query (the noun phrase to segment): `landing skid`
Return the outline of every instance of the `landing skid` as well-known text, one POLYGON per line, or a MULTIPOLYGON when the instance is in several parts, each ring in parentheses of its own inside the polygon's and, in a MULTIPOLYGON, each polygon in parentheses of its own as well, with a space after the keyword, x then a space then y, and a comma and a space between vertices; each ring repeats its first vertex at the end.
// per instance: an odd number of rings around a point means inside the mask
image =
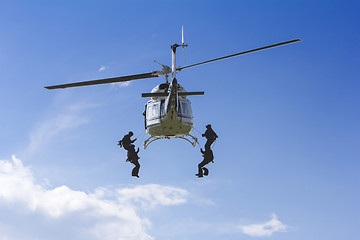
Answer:
MULTIPOLYGON (((195 144, 199 144, 197 138, 189 134, 188 135, 182 136, 176 136, 173 138, 178 138, 183 139, 187 141, 194 147, 197 145, 195 144)), ((157 140, 169 138, 167 137, 149 137, 148 139, 144 141, 144 149, 146 149, 150 144, 151 143, 157 140)))
POLYGON ((146 149, 149 144, 155 141, 160 139, 164 139, 164 137, 151 137, 149 138, 144 141, 144 149, 146 149))
POLYGON ((186 137, 190 137, 188 138, 187 138, 184 136, 185 137, 174 137, 177 138, 183 139, 187 141, 194 147, 197 145, 195 144, 199 144, 198 141, 199 140, 195 137, 189 134, 185 136, 188 136, 186 137), (191 138, 192 139, 188 139, 190 138, 191 138))

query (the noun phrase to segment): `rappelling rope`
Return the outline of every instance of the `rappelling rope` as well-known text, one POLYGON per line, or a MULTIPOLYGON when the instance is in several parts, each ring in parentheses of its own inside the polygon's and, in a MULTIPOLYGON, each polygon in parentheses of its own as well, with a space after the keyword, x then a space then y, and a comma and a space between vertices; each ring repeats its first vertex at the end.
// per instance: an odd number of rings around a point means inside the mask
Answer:
MULTIPOLYGON (((210 147, 212 150, 215 145, 216 144, 216 140, 215 139, 213 143, 211 147, 210 145, 210 147)), ((194 127, 192 128, 196 131, 202 136, 202 133, 194 127)), ((199 142, 197 142, 200 148, 202 147, 200 146, 199 142)))
POLYGON ((192 128, 198 132, 198 133, 202 135, 203 134, 194 127, 192 128))
MULTIPOLYGON (((194 127, 192 128, 200 134, 200 136, 202 136, 202 133, 194 127)), ((199 147, 200 150, 201 148, 199 141, 196 141, 196 142, 199 147)), ((195 134, 194 133, 194 135, 195 135, 195 134)))
MULTIPOLYGON (((139 134, 137 138, 139 138, 141 136, 140 142, 139 140, 138 142, 138 148, 140 146, 142 142, 146 132, 146 130, 145 130, 140 134, 139 134)), ((137 147, 137 144, 136 145, 137 147)))
POLYGON ((214 141, 211 148, 215 148, 214 147, 216 143, 216 140, 214 140, 214 141))

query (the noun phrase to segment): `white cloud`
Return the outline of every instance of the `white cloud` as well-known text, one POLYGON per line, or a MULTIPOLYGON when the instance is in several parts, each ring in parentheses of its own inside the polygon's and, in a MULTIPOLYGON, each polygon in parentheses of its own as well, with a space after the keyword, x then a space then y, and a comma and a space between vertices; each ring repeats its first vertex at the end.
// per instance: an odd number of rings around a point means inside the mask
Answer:
POLYGON ((148 185, 138 186, 134 188, 126 188, 120 189, 116 192, 120 195, 119 196, 118 200, 123 203, 129 202, 136 202, 140 204, 142 208, 153 208, 159 205, 165 205, 163 206, 174 205, 178 205, 182 204, 186 202, 186 198, 185 198, 188 194, 187 190, 167 186, 163 186, 155 184, 150 184, 148 185))
POLYGON ((131 83, 131 81, 125 81, 127 82, 113 83, 110 85, 115 86, 121 88, 129 86, 131 83))
POLYGON ((272 213, 272 218, 268 221, 264 223, 257 224, 245 225, 239 226, 240 230, 245 234, 254 237, 268 237, 272 235, 273 233, 278 232, 285 232, 289 230, 289 227, 278 220, 276 215, 272 213))
POLYGON ((108 67, 107 67, 103 65, 98 69, 98 73, 99 72, 105 71, 108 67))
MULTIPOLYGON (((63 239, 64 230, 60 223, 64 219, 68 219, 70 223, 66 225, 66 235, 72 239, 102 239, 106 240, 123 239, 152 240, 153 238, 147 233, 152 224, 147 218, 140 216, 139 209, 157 206, 166 206, 183 204, 187 201, 188 192, 183 189, 154 184, 116 189, 100 188, 91 193, 73 190, 67 186, 61 186, 50 189, 44 187, 37 183, 32 172, 28 167, 24 166, 20 160, 13 156, 12 161, 4 160, 0 160, 0 207, 5 204, 16 212, 16 210, 22 209, 21 214, 27 213, 27 215, 39 218, 51 225, 51 229, 53 235, 52 239, 63 239), (72 232, 74 236, 69 236, 72 232)), ((36 221, 29 221, 26 227, 16 226, 18 232, 25 231, 30 227, 32 236, 21 237, 17 236, 17 239, 42 239, 39 236, 45 232, 44 227, 36 225, 36 221)), ((4 223, 0 223, 0 233, 3 228, 4 223)), ((7 236, 11 237, 9 232, 8 230, 7 236)), ((6 235, 0 235, 0 239, 6 235)), ((17 213, 11 213, 12 216, 17 213)))

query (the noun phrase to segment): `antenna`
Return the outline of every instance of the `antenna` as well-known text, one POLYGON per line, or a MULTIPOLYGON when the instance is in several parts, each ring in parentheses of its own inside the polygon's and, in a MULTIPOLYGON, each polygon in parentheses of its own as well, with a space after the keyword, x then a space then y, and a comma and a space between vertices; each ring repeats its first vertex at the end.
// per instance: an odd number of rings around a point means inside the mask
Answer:
POLYGON ((186 60, 185 51, 185 47, 189 46, 188 45, 184 44, 184 29, 182 25, 182 45, 181 45, 183 49, 184 58, 185 66, 186 64, 186 60))

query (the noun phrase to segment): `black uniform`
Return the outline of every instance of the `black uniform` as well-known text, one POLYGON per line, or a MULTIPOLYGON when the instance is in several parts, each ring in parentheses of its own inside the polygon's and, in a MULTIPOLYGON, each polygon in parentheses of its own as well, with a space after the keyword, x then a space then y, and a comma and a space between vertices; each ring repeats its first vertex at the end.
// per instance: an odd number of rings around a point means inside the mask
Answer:
POLYGON ((212 150, 209 148, 210 149, 205 149, 205 151, 204 151, 201 149, 200 148, 202 155, 203 153, 204 160, 200 163, 198 165, 198 174, 196 174, 196 176, 201 177, 203 177, 203 175, 208 175, 208 169, 204 168, 204 166, 211 162, 213 162, 214 157, 213 154, 212 150), (203 170, 205 170, 205 173, 203 173, 203 170))
POLYGON ((131 145, 131 146, 128 152, 128 159, 131 163, 135 165, 135 166, 132 170, 132 176, 139 177, 138 175, 140 167, 140 165, 138 161, 140 159, 139 155, 138 157, 139 147, 137 151, 135 151, 134 145, 131 145))
POLYGON ((133 143, 138 139, 131 140, 131 136, 133 135, 129 134, 126 134, 121 141, 122 145, 124 148, 124 150, 125 148, 128 152, 130 148, 132 144, 133 143))
POLYGON ((130 131, 129 133, 125 135, 121 141, 120 140, 118 145, 121 147, 121 146, 124 147, 125 150, 127 150, 127 160, 125 161, 130 161, 130 156, 129 158, 130 153, 130 149, 133 147, 136 147, 131 143, 133 143, 138 139, 131 140, 132 135, 133 137, 133 132, 130 131))
POLYGON ((204 137, 206 137, 207 141, 205 145, 205 150, 208 149, 210 149, 211 144, 217 139, 215 138, 218 138, 217 134, 215 133, 211 127, 211 125, 210 124, 206 126, 207 129, 204 134, 201 135, 204 137))

